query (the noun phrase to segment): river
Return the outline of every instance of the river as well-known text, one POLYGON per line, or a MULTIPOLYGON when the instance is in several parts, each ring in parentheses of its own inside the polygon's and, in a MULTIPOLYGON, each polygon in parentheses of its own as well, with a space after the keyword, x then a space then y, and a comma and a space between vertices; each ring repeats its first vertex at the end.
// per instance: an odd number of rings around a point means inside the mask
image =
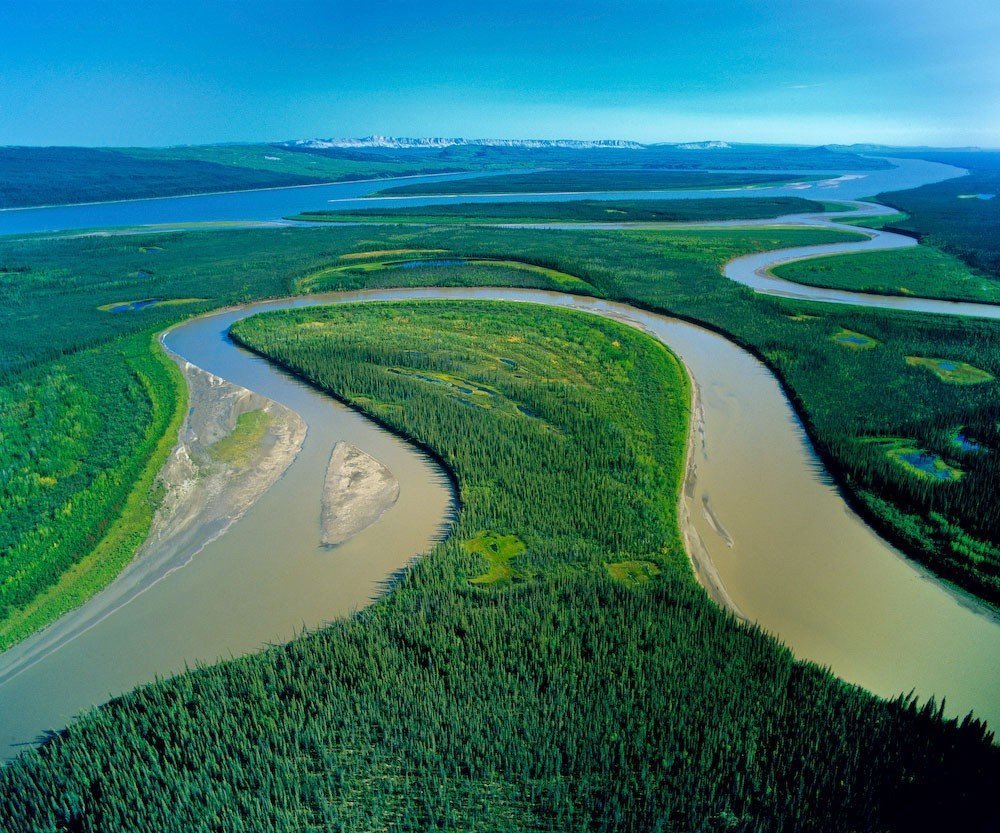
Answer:
POLYGON ((176 570, 106 615, 87 618, 102 602, 101 594, 55 625, 65 637, 54 651, 46 647, 52 628, 0 655, 0 740, 8 757, 36 740, 44 730, 65 725, 77 712, 145 681, 183 669, 186 664, 249 652, 356 610, 377 594, 384 579, 433 544, 453 500, 442 472, 426 457, 358 415, 231 343, 226 334, 233 321, 256 312, 293 306, 398 299, 496 299, 571 307, 624 320, 659 337, 684 359, 699 391, 701 421, 684 498, 696 560, 718 572, 717 588, 740 613, 778 635, 800 656, 831 666, 839 675, 888 697, 913 688, 922 696, 947 696, 949 714, 970 710, 1000 725, 1000 621, 984 607, 946 588, 889 546, 849 510, 825 474, 795 414, 772 374, 753 357, 718 335, 688 324, 614 303, 547 292, 507 289, 422 289, 320 295, 254 304, 190 320, 165 336, 167 347, 197 366, 277 400, 299 413, 309 426, 305 445, 282 479, 225 533, 176 570), (339 439, 353 443, 389 466, 401 483, 400 501, 376 524, 333 552, 319 546, 319 500, 328 453, 339 439))

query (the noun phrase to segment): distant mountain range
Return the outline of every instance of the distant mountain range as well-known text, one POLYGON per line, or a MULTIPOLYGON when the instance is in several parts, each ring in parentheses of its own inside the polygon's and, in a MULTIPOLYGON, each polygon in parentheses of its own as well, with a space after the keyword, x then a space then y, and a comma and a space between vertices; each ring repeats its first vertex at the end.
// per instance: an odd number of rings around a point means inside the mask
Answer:
POLYGON ((505 139, 476 139, 433 137, 422 138, 374 136, 360 138, 301 139, 283 143, 287 146, 318 149, 333 148, 355 149, 372 148, 397 149, 434 149, 462 146, 501 147, 539 149, 555 148, 568 149, 620 149, 639 150, 654 146, 660 148, 672 147, 681 150, 701 150, 730 148, 730 144, 720 141, 709 141, 688 143, 647 145, 633 141, 609 139, 593 140, 505 139))

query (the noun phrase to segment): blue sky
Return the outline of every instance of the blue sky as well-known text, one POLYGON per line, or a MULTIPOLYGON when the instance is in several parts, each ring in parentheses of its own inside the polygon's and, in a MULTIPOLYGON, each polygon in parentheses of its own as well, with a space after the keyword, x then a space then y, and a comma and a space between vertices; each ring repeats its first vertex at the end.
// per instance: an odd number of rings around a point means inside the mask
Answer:
POLYGON ((807 143, 867 141, 912 144, 1000 146, 1000 2, 979 0, 700 2, 513 0, 492 3, 356 0, 169 3, 0 0, 0 144, 148 145, 362 135, 578 138, 627 138, 643 141, 713 139, 807 143))

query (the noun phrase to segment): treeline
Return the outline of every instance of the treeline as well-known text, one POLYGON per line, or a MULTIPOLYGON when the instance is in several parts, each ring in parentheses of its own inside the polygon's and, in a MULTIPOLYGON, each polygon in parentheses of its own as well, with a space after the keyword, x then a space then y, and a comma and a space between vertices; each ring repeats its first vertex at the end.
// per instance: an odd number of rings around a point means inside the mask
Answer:
POLYGON ((694 582, 676 530, 676 499, 683 468, 689 390, 678 361, 650 339, 622 325, 563 311, 495 304, 408 304, 271 313, 240 323, 237 337, 401 432, 430 444, 457 472, 463 505, 452 536, 410 570, 393 592, 360 615, 280 647, 141 688, 100 709, 0 772, 0 817, 14 831, 154 829, 164 831, 404 830, 856 831, 986 829, 994 814, 990 789, 1000 766, 999 752, 978 722, 942 720, 935 705, 881 701, 792 656, 773 639, 720 611, 694 582), (468 583, 484 564, 460 544, 484 528, 524 539, 529 578, 483 589, 468 583), (632 590, 611 578, 604 564, 622 559, 653 560, 661 574, 632 590), (419 378, 421 373, 467 379, 495 395, 468 394, 419 378), (516 416, 506 403, 518 403, 533 415, 516 416))
POLYGON ((959 257, 972 267, 988 274, 995 279, 1000 278, 1000 152, 937 152, 918 154, 922 158, 967 169, 969 175, 909 190, 879 194, 877 200, 908 214, 908 218, 895 224, 903 229, 921 233, 926 242, 959 257))

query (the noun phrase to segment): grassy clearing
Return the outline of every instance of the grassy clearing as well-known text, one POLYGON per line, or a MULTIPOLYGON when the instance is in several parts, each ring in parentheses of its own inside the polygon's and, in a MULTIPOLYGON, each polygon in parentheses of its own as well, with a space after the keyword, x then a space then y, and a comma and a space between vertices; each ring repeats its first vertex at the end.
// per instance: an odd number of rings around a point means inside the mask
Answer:
POLYGON ((509 583, 528 580, 529 575, 514 568, 511 563, 513 559, 524 554, 527 546, 515 535, 503 535, 484 530, 472 538, 463 542, 462 545, 468 553, 478 555, 485 559, 489 567, 487 572, 469 579, 469 583, 478 586, 502 586, 509 583))
POLYGON ((921 448, 911 440, 903 438, 881 438, 871 441, 883 449, 888 458, 911 475, 935 483, 959 481, 964 473, 961 468, 948 463, 939 455, 921 448))
POLYGON ((993 375, 982 369, 962 361, 916 356, 906 356, 907 364, 928 369, 940 380, 949 384, 968 385, 982 384, 994 380, 993 375))
POLYGON ((605 565, 610 575, 617 580, 629 587, 636 587, 651 581, 662 572, 660 568, 655 562, 639 560, 628 560, 619 562, 609 563, 605 565))
POLYGON ((1000 302, 1000 280, 972 270, 956 257, 926 246, 915 246, 907 249, 866 253, 842 254, 793 262, 776 268, 773 273, 783 279, 814 286, 882 294, 996 303, 1000 302))
POLYGON ((209 446, 207 450, 213 460, 231 465, 244 466, 251 460, 263 441, 271 424, 270 416, 264 410, 260 409, 240 414, 231 433, 209 446))
POLYGON ((841 328, 838 332, 832 335, 831 339, 836 343, 853 350, 864 350, 871 349, 877 346, 879 342, 872 337, 856 331, 850 330, 846 328, 841 328))

